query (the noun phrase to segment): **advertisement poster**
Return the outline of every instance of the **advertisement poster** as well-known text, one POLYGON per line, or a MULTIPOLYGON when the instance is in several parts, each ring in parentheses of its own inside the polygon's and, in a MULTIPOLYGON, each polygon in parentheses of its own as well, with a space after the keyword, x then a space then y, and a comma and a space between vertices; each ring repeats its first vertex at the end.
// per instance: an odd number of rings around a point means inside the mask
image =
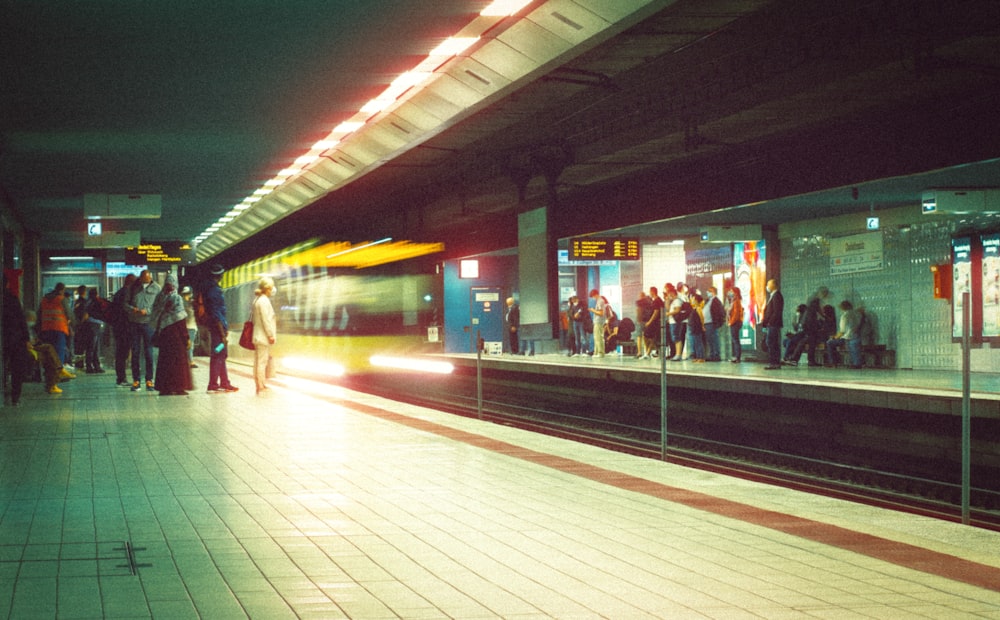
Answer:
POLYGON ((1000 338, 1000 234, 982 235, 982 310, 983 314, 982 337, 987 338, 1000 338))
POLYGON ((953 305, 953 338, 961 338, 963 326, 963 293, 969 293, 971 298, 972 255, 971 238, 967 237, 952 238, 953 286, 952 290, 953 305))
POLYGON ((740 289, 745 310, 744 315, 744 326, 741 330, 741 344, 752 348, 756 346, 756 327, 762 317, 764 306, 766 302, 766 283, 767 277, 765 264, 766 252, 765 241, 734 242, 733 249, 734 285, 740 289))

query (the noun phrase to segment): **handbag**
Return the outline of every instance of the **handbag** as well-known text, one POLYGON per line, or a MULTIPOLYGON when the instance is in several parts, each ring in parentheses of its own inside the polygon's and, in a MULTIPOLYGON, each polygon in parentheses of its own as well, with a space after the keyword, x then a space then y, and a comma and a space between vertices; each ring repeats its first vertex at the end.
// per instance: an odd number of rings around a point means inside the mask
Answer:
POLYGON ((248 320, 244 324, 239 340, 239 344, 242 348, 250 350, 255 350, 255 346, 253 342, 253 330, 254 326, 252 320, 248 320))

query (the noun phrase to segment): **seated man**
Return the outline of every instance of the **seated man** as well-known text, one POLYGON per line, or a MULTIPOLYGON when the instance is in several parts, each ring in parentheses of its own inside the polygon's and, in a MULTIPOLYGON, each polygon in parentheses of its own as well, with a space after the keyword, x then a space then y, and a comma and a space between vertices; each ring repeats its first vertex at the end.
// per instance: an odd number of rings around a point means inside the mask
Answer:
POLYGON ((842 312, 839 324, 839 330, 826 344, 827 363, 836 366, 842 362, 838 348, 840 346, 846 344, 849 352, 851 368, 862 368, 861 337, 859 328, 860 318, 859 314, 855 311, 851 302, 844 300, 839 305, 842 312))
POLYGON ((807 343, 807 333, 805 327, 805 317, 808 307, 804 304, 800 304, 797 308, 791 332, 787 332, 783 341, 784 353, 782 359, 782 363, 788 365, 797 365, 807 343))

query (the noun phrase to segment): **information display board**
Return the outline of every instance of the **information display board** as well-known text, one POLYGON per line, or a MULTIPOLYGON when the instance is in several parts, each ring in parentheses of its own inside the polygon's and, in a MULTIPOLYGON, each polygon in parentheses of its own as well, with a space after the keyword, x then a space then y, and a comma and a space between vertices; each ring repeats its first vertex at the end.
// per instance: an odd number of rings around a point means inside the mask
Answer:
POLYGON ((630 237, 577 237, 570 239, 568 257, 570 261, 619 260, 640 260, 640 242, 638 238, 630 237))
POLYGON ((168 264, 192 264, 195 257, 194 249, 189 242, 171 241, 173 242, 150 242, 131 247, 125 247, 125 264, 130 265, 145 265, 154 266, 168 264))

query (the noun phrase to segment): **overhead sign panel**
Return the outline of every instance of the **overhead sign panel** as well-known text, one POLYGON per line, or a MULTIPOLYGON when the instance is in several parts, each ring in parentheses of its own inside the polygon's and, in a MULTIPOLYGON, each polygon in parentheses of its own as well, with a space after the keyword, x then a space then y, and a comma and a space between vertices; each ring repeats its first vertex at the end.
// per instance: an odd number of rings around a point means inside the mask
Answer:
POLYGON ((125 248, 125 264, 130 265, 147 265, 151 266, 177 264, 193 264, 195 257, 194 247, 189 243, 178 241, 158 242, 140 243, 139 245, 125 248))
POLYGON ((615 260, 640 260, 640 243, 637 237, 617 237, 613 238, 595 237, 578 237, 570 239, 568 257, 570 261, 615 260))

